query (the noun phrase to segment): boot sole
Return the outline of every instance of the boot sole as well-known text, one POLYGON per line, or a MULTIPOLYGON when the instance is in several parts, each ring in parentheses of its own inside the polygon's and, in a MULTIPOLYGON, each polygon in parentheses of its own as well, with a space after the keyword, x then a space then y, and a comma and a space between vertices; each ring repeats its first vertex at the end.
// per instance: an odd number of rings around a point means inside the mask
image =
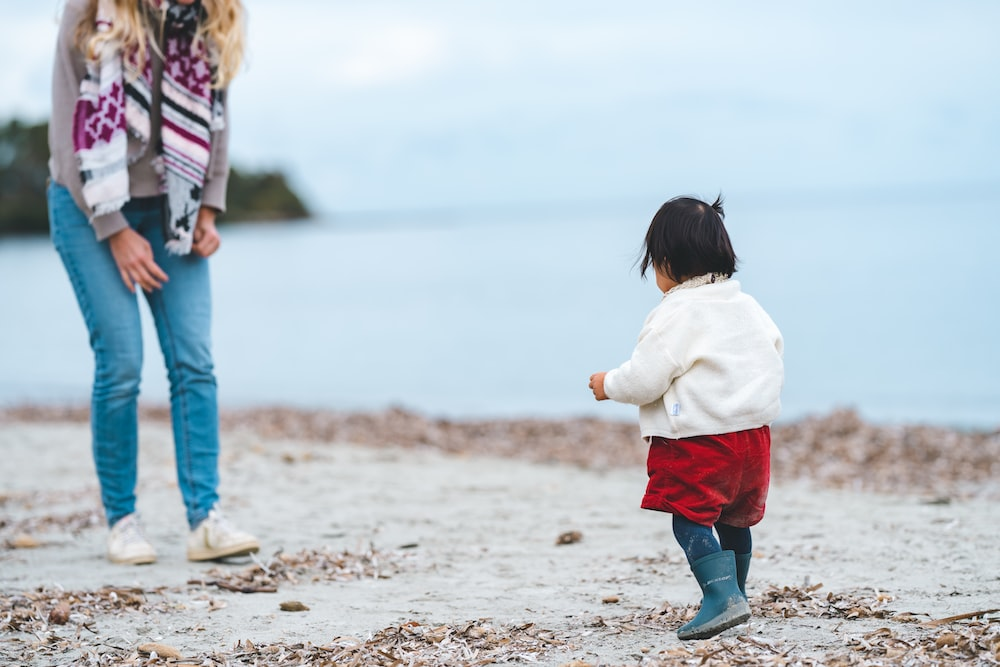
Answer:
POLYGON ((751 615, 749 610, 729 610, 715 619, 717 622, 683 633, 679 630, 677 635, 680 640, 705 639, 710 638, 728 629, 744 623, 748 621, 751 615))

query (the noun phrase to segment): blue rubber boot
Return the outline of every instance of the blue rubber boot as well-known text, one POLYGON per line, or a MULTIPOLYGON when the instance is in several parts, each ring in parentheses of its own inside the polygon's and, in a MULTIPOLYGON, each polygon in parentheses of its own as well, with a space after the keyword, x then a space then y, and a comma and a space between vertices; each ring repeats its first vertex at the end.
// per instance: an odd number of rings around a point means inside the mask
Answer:
POLYGON ((747 598, 746 589, 746 581, 752 556, 751 552, 744 554, 735 554, 736 574, 737 584, 745 599, 747 598))
POLYGON ((694 619, 680 628, 677 633, 679 639, 684 640, 709 638, 748 620, 750 616, 750 607, 738 585, 736 575, 736 563, 733 551, 723 551, 702 557, 692 564, 692 570, 703 592, 703 598, 700 610, 694 619))

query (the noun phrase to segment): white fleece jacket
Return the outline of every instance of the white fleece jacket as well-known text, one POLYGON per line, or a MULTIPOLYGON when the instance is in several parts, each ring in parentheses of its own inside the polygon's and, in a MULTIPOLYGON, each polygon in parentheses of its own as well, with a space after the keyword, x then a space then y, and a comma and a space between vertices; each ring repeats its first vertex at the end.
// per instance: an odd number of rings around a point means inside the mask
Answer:
POLYGON ((703 284, 696 277, 693 288, 686 283, 667 292, 660 303, 647 317, 631 359, 605 375, 604 388, 608 397, 616 401, 640 406, 641 437, 679 438, 735 432, 770 424, 780 413, 780 394, 783 383, 783 340, 778 328, 756 300, 742 292, 738 281, 731 279, 703 284))

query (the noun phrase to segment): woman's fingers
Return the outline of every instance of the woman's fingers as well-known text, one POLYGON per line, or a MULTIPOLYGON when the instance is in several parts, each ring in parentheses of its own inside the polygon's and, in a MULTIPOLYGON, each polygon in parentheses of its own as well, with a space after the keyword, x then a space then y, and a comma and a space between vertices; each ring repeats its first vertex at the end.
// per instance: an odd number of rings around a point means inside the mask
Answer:
POLYGON ((161 288, 166 276, 151 258, 144 258, 132 268, 132 276, 142 289, 148 292, 161 288))
POLYGON ((156 263, 153 258, 152 248, 147 240, 129 227, 111 237, 110 242, 111 252, 120 272, 122 278, 129 290, 134 292, 134 287, 137 283, 142 289, 148 292, 161 287, 168 279, 167 275, 156 263))
POLYGON ((152 278, 156 280, 157 284, 156 283, 157 288, 161 287, 163 283, 168 281, 168 275, 154 262, 151 251, 148 260, 144 265, 144 267, 152 278))
POLYGON ((200 239, 196 240, 193 246, 193 250, 199 255, 203 257, 208 257, 215 253, 221 245, 218 234, 203 234, 200 239))
POLYGON ((120 276, 127 289, 134 294, 135 292, 134 282, 131 278, 127 270, 123 267, 119 267, 120 276))
POLYGON ((137 284, 144 290, 148 292, 161 288, 163 283, 167 280, 167 276, 153 259, 151 250, 146 242, 146 247, 139 249, 138 253, 130 257, 126 262, 126 270, 133 283, 137 284))
POLYGON ((192 251, 199 256, 207 258, 214 254, 219 248, 221 244, 221 239, 215 223, 215 212, 212 208, 202 207, 199 211, 198 221, 193 236, 193 240, 192 251))

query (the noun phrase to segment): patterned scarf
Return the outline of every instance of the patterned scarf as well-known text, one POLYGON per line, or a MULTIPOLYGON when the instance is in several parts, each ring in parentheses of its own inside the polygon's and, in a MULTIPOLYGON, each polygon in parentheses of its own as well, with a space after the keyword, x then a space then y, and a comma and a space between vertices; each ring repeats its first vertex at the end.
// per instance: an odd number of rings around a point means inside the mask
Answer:
MULTIPOLYGON (((164 234, 168 252, 180 255, 189 254, 211 150, 211 132, 223 128, 222 97, 220 91, 211 88, 213 70, 204 47, 194 48, 194 34, 203 13, 200 1, 185 6, 169 0, 147 0, 155 12, 159 12, 163 2, 167 2, 162 49, 164 64, 161 86, 161 141, 154 163, 161 177, 160 192, 165 194, 164 234)), ((75 151, 79 161, 84 200, 97 216, 119 210, 130 199, 128 166, 144 154, 150 140, 150 113, 153 77, 150 55, 147 50, 144 69, 137 78, 125 77, 124 59, 137 63, 136 54, 123 54, 120 45, 106 44, 94 60, 89 60, 74 112, 73 138, 75 151), (129 155, 127 141, 129 133, 141 140, 138 150, 129 155)), ((98 0, 97 31, 108 31, 115 16, 112 0, 98 0)))

